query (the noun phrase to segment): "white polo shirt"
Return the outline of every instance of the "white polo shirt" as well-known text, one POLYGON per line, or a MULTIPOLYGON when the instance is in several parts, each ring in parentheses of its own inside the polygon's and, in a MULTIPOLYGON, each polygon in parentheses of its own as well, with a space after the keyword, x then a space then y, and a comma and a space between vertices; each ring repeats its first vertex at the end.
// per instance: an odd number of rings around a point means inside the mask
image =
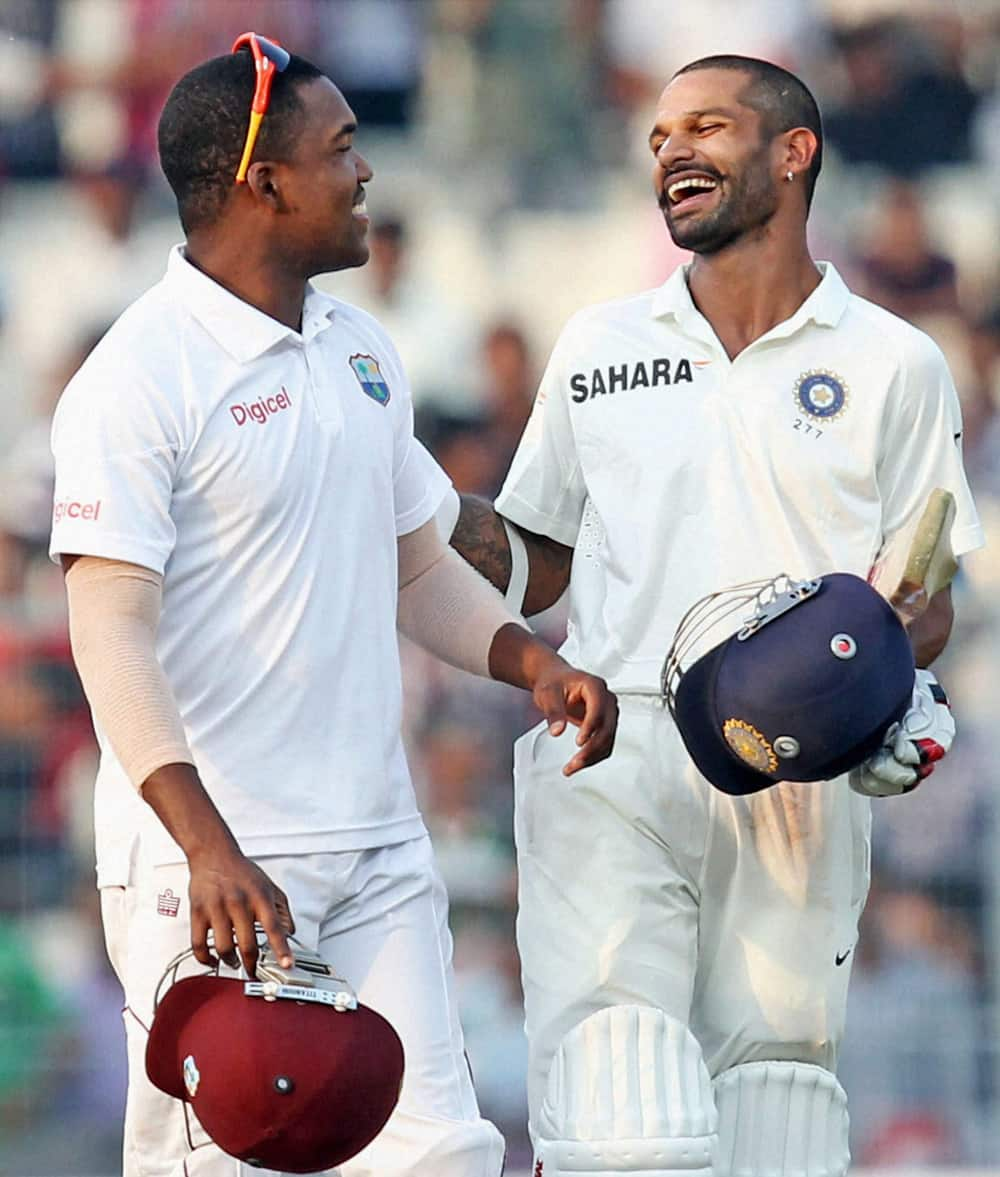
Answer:
POLYGON ((619 691, 658 692, 662 664, 678 622, 695 600, 734 584, 784 573, 803 578, 840 570, 866 576, 885 540, 906 524, 938 485, 952 490, 958 506, 952 538, 956 555, 983 545, 983 536, 962 467, 960 407, 942 354, 926 334, 850 292, 832 266, 821 262, 824 278, 798 311, 731 360, 689 294, 686 266, 677 269, 660 289, 583 310, 569 322, 555 346, 528 425, 496 505, 512 521, 575 548, 570 587, 570 619, 564 657, 606 678, 619 691))
MULTIPOLYGON (((257 854, 364 848, 406 839, 423 832, 400 739, 401 688, 396 631, 397 539, 433 517, 449 481, 413 435, 410 392, 396 352, 375 319, 356 308, 310 288, 306 298, 301 335, 232 295, 185 260, 180 246, 171 253, 166 276, 122 315, 65 389, 53 425, 56 482, 51 554, 84 554, 137 563, 164 574, 164 595, 157 649, 205 786, 246 852, 257 854)), ((99 885, 123 884, 137 832, 157 862, 184 861, 180 850, 132 788, 101 732, 96 802, 99 885)))

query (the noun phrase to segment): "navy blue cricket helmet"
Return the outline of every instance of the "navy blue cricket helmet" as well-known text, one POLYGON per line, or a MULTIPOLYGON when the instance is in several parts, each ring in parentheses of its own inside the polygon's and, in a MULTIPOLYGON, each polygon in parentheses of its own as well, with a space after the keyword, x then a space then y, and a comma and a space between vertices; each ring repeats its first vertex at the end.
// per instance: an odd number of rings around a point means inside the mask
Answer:
POLYGON ((817 781, 830 779, 860 764, 880 746, 887 728, 901 719, 910 702, 916 671, 907 632, 887 601, 860 577, 835 572, 810 581, 794 581, 785 576, 740 586, 703 598, 690 609, 678 627, 663 670, 663 690, 685 746, 699 771, 719 790, 734 795, 753 793, 781 781, 817 781), (737 633, 716 645, 684 669, 681 663, 712 628, 741 605, 754 608, 737 633))

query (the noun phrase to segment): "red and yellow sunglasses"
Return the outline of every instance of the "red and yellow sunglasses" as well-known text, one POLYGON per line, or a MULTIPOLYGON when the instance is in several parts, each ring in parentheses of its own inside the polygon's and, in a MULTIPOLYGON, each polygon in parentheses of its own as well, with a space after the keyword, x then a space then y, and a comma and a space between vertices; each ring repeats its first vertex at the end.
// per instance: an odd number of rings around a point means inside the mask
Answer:
POLYGON ((233 44, 232 52, 236 53, 248 47, 252 53, 256 74, 256 82, 248 129, 242 156, 235 178, 237 184, 244 183, 258 136, 263 117, 268 108, 273 79, 276 73, 284 72, 290 63, 291 55, 278 42, 259 36, 252 31, 239 36, 233 44))

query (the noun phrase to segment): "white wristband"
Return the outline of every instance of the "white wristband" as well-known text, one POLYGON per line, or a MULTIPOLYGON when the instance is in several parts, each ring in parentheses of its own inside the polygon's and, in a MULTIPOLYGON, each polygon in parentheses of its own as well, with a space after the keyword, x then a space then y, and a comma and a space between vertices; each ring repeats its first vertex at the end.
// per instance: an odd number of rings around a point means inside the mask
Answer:
POLYGON ((511 573, 509 583, 504 598, 508 606, 518 614, 522 613, 529 575, 529 559, 523 539, 518 529, 501 516, 501 520, 508 539, 511 555, 511 573))

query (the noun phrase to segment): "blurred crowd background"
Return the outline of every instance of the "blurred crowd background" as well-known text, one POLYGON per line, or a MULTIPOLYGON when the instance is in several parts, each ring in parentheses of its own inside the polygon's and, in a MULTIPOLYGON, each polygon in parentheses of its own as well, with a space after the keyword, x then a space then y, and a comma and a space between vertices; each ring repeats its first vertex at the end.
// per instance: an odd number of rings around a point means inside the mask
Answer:
MULTIPOLYGON (((841 1077, 852 1098, 853 1153, 859 1165, 1000 1165, 1000 761, 996 749, 1000 646, 1000 10, 997 0, 112 0, 0 0, 0 1173, 15 1175, 116 1174, 125 1077, 119 989, 104 959, 94 887, 90 806, 95 757, 87 710, 68 655, 61 576, 45 557, 53 485, 47 421, 65 382, 122 307, 158 279, 180 230, 155 157, 155 119, 170 85, 195 62, 227 50, 236 34, 253 27, 317 62, 342 87, 360 119, 359 146, 374 166, 372 256, 365 270, 320 279, 320 285, 373 311, 393 334, 412 378, 420 433, 462 491, 495 493, 528 412, 538 374, 563 320, 581 305, 659 284, 680 260, 652 200, 646 139, 656 96, 673 69, 711 51, 763 55, 801 74, 824 109, 828 152, 811 222, 814 255, 833 260, 858 291, 926 329, 946 351, 964 408, 967 465, 992 547, 966 561, 955 589, 959 626, 937 670, 952 696, 961 734, 952 755, 914 796, 876 802, 873 888, 856 957, 841 1077)), ((407 739, 418 788, 451 894, 463 1019, 482 1104, 510 1138, 512 1168, 526 1163, 523 1030, 513 934, 515 871, 511 832, 511 741, 536 719, 517 692, 455 672, 406 647, 407 739)), ((558 640, 563 617, 558 605, 539 624, 558 640)))

